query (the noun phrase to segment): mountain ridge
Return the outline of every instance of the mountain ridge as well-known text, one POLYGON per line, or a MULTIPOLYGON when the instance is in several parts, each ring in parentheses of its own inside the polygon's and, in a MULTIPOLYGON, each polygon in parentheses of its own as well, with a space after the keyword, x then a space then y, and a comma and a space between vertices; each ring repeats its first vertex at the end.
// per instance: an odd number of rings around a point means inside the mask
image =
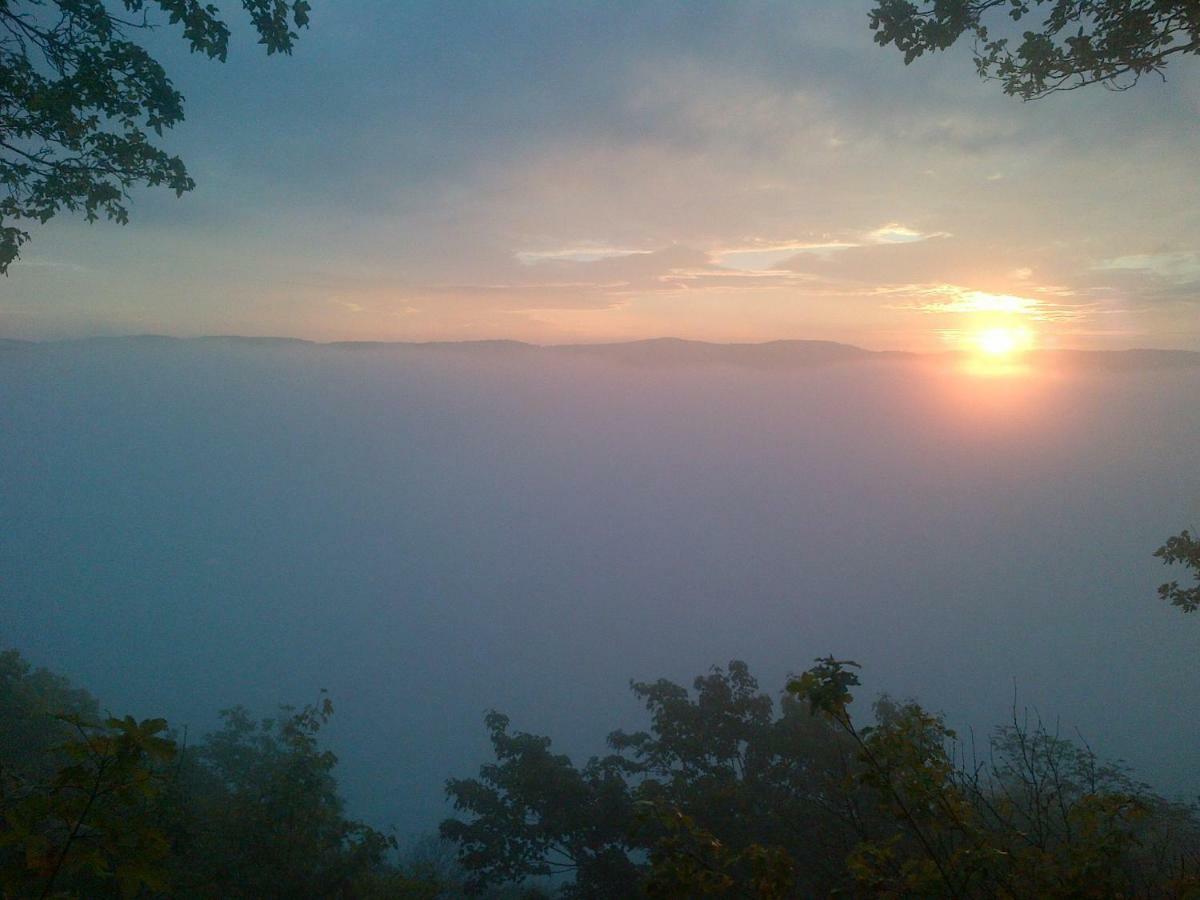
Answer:
MULTIPOLYGON (((718 342, 668 337, 598 343, 541 344, 505 339, 450 341, 318 341, 286 337, 243 335, 211 335, 192 337, 144 334, 37 341, 0 338, 0 352, 103 345, 170 346, 221 345, 240 347, 293 348, 355 352, 478 352, 597 358, 640 365, 715 364, 770 368, 866 361, 934 361, 961 358, 969 354, 954 350, 925 352, 868 349, 851 344, 825 340, 781 339, 759 342, 718 342)), ((1200 351, 1145 348, 1115 350, 1041 349, 1026 352, 1021 358, 1036 363, 1067 364, 1077 368, 1108 369, 1200 367, 1200 351)))

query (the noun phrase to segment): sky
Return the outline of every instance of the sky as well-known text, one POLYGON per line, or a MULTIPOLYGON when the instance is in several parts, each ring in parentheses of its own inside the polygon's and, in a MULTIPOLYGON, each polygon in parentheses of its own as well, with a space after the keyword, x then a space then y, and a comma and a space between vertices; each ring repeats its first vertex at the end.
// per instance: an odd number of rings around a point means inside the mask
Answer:
POLYGON ((827 338, 876 349, 936 350, 970 345, 998 329, 1023 347, 1200 349, 1200 127, 1200 65, 1188 60, 1124 93, 1092 88, 1024 104, 977 78, 966 46, 907 66, 895 49, 874 46, 865 2, 423 3, 319 2, 292 58, 266 58, 252 42, 247 21, 232 9, 234 42, 226 65, 193 58, 166 25, 148 39, 187 98, 186 119, 165 142, 185 159, 199 186, 181 200, 165 191, 136 190, 127 227, 60 217, 40 229, 0 287, 0 337, 47 339, 130 333, 278 335, 323 341, 513 339, 552 344, 670 336, 719 341, 827 338))

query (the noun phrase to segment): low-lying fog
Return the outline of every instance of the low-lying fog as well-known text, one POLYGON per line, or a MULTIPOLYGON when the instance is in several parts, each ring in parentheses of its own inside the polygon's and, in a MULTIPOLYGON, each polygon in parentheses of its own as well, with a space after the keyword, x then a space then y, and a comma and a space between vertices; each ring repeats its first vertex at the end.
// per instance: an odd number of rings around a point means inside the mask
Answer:
POLYGON ((826 348, 794 347, 795 359, 692 360, 676 344, 587 353, 507 346, 353 348, 282 343, 129 339, 0 348, 0 641, 88 686, 115 712, 163 716, 197 734, 215 725, 217 709, 240 703, 266 715, 280 702, 306 703, 327 687, 338 708, 330 730, 351 812, 404 835, 437 827, 446 777, 471 775, 489 754, 481 716, 494 707, 578 757, 601 751, 607 731, 641 723, 627 681, 664 676, 687 682, 711 665, 742 657, 772 694, 815 656, 833 653, 865 665, 865 702, 879 690, 917 697, 962 727, 1004 721, 1015 696, 1170 793, 1194 787, 1200 622, 1158 601, 1154 587, 1172 574, 1150 556, 1165 537, 1200 520, 1200 364, 1165 367, 1150 357, 1045 358, 1023 373, 985 377, 945 361, 866 356, 804 365, 807 356, 838 358, 826 348))

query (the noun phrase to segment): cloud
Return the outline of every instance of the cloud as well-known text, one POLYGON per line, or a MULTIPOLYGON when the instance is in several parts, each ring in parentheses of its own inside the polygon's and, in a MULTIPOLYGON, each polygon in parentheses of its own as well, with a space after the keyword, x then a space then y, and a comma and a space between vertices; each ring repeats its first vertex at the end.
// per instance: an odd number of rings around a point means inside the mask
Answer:
POLYGON ((1033 261, 1021 249, 1009 247, 998 248, 992 242, 964 237, 931 237, 927 240, 905 241, 859 242, 837 253, 825 256, 797 255, 781 265, 791 270, 808 273, 832 280, 841 280, 869 287, 877 285, 923 283, 947 283, 974 284, 985 290, 1004 290, 1012 281, 1010 274, 1014 269, 1030 266, 1033 261))
POLYGON ((858 244, 850 241, 825 240, 810 242, 787 242, 779 243, 763 242, 746 246, 718 249, 713 253, 714 261, 719 265, 727 268, 750 271, 760 271, 774 268, 778 264, 801 254, 812 254, 825 257, 832 253, 858 246, 858 244))
POLYGON ((924 232, 893 222, 867 232, 833 239, 827 238, 821 240, 780 242, 764 241, 750 242, 746 245, 717 249, 714 253, 714 259, 719 265, 731 268, 747 270, 769 270, 795 257, 808 254, 827 260, 834 254, 872 244, 908 244, 950 236, 947 232, 924 232))
POLYGON ((1052 322, 1080 319, 1088 313, 1082 304, 1066 305, 1031 297, 1011 294, 997 294, 952 284, 932 285, 908 285, 879 288, 876 293, 883 295, 902 295, 911 298, 908 303, 886 304, 888 308, 901 309, 930 314, 988 314, 1022 318, 1033 321, 1052 322))
POLYGON ((940 231, 925 233, 901 224, 892 222, 869 232, 864 236, 868 242, 882 244, 903 244, 919 242, 934 238, 949 237, 949 233, 940 231))
POLYGON ((623 248, 585 244, 583 245, 547 250, 531 251, 518 251, 514 255, 518 262, 528 266, 550 261, 583 262, 595 262, 600 260, 652 253, 652 250, 623 248))
POLYGON ((1200 253, 1192 250, 1166 253, 1124 255, 1105 260, 1094 268, 1102 271, 1133 272, 1148 273, 1171 282, 1182 284, 1200 280, 1200 253))
POLYGON ((75 320, 84 334, 101 324, 152 321, 164 331, 241 329, 312 337, 387 334, 460 336, 459 328, 515 336, 513 311, 569 310, 541 321, 606 321, 613 333, 775 337, 823 334, 868 344, 885 328, 894 347, 918 340, 931 322, 885 304, 970 304, 970 300, 927 292, 948 284, 965 293, 1029 298, 1046 309, 1121 310, 1153 330, 1146 344, 1193 332, 1199 263, 1194 170, 1194 100, 1177 93, 1185 79, 1120 97, 1099 91, 1044 104, 1015 104, 953 57, 912 67, 873 44, 859 4, 639 4, 589 3, 461 9, 421 2, 348 10, 312 39, 268 92, 244 88, 262 82, 267 63, 243 53, 211 80, 196 80, 179 55, 168 60, 189 99, 188 124, 173 137, 201 186, 182 202, 153 191, 139 195, 129 229, 89 228, 64 217, 33 244, 52 264, 26 259, 0 292, 0 323, 11 330, 14 315, 75 320), (337 140, 308 141, 315 127, 337 140), (246 128, 218 128, 230 116, 246 128))

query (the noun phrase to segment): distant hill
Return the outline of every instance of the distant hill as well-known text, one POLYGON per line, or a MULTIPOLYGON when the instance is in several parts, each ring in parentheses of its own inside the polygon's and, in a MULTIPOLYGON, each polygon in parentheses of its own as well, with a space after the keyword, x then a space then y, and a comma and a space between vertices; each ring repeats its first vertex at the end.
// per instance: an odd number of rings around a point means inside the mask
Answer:
MULTIPOLYGON (((205 345, 406 354, 410 353, 499 354, 507 358, 589 358, 652 367, 722 365, 761 369, 782 369, 870 361, 917 361, 934 362, 961 359, 965 355, 957 352, 921 353, 869 350, 849 344, 818 340, 781 340, 756 343, 721 343, 671 338, 588 344, 539 345, 509 340, 438 341, 427 342, 341 341, 322 343, 300 339, 263 336, 210 336, 194 338, 177 338, 158 335, 140 335, 123 337, 101 337, 78 340, 35 342, 0 338, 0 352, 55 347, 116 345, 178 347, 205 345)), ((1035 350, 1023 357, 1036 368, 1102 372, 1191 368, 1200 367, 1200 351, 1133 349, 1118 351, 1092 350, 1035 350)))
POLYGON ((468 340, 462 341, 402 342, 368 341, 351 341, 331 342, 321 346, 345 350, 439 350, 462 351, 534 351, 542 349, 541 346, 512 340, 468 340))
POLYGON ((217 336, 205 336, 193 339, 196 341, 217 344, 228 344, 250 346, 314 346, 315 342, 298 338, 258 336, 215 335, 217 336))
POLYGON ((759 368, 774 368, 819 365, 898 356, 907 358, 911 354, 879 353, 850 345, 827 341, 785 340, 757 343, 718 343, 671 338, 660 338, 625 342, 587 344, 539 345, 507 340, 489 340, 454 342, 334 342, 322 346, 341 350, 409 352, 413 351, 495 353, 563 358, 568 357, 600 359, 642 366, 712 365, 719 364, 759 368))
POLYGON ((769 368, 857 361, 893 355, 874 352, 850 345, 827 341, 783 340, 760 343, 713 343, 670 338, 664 338, 620 343, 563 345, 545 348, 550 352, 597 357, 644 365, 721 364, 769 368))

